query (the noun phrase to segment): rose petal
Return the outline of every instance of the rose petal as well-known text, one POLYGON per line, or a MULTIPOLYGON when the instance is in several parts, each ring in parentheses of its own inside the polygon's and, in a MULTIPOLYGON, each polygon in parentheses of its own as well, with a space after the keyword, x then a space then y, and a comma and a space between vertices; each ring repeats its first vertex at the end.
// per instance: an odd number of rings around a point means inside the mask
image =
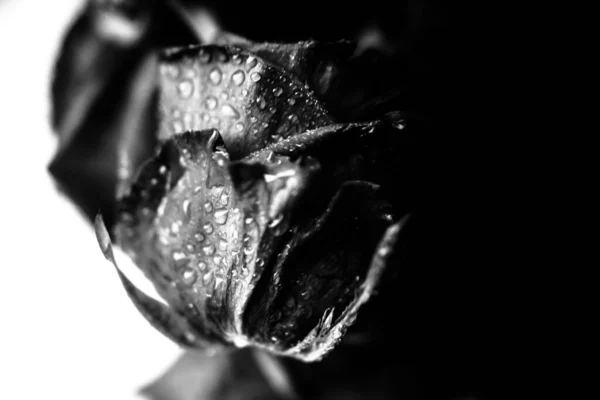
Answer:
POLYGON ((161 2, 130 1, 113 3, 91 0, 66 36, 60 56, 55 68, 52 84, 52 124, 59 137, 59 150, 50 167, 50 171, 63 189, 91 220, 100 208, 104 210, 107 224, 112 225, 117 182, 128 177, 151 152, 155 142, 155 113, 156 59, 151 53, 162 46, 197 42, 195 35, 168 4, 161 2))
POLYGON ((355 50, 355 44, 349 41, 325 42, 305 41, 293 43, 255 43, 232 34, 224 33, 217 39, 216 44, 233 45, 244 49, 294 74, 300 82, 306 82, 316 93, 318 97, 326 102, 330 92, 335 89, 334 85, 338 74, 342 71, 355 50))
POLYGON ((148 296, 134 286, 132 282, 122 273, 117 264, 113 253, 111 240, 104 224, 102 216, 98 214, 95 220, 94 226, 98 241, 105 257, 109 261, 114 265, 125 288, 128 295, 138 310, 150 323, 155 328, 167 337, 182 346, 189 347, 205 347, 207 346, 202 337, 196 336, 193 329, 189 326, 188 322, 179 315, 174 312, 168 307, 148 296))
MULTIPOLYGON (((248 299, 263 271, 265 258, 271 255, 274 248, 271 230, 285 218, 289 217, 291 206, 302 191, 307 176, 301 171, 302 167, 281 157, 270 165, 261 166, 262 180, 245 187, 243 194, 230 176, 228 158, 217 131, 213 131, 189 132, 176 136, 166 142, 159 153, 142 167, 130 192, 120 201, 120 211, 115 233, 118 242, 155 284, 158 291, 177 312, 189 319, 201 336, 242 346, 247 342, 242 333, 242 316, 248 299)), ((238 163, 233 170, 246 168, 238 163)), ((238 173, 233 180, 240 181, 238 173)))
POLYGON ((232 159, 238 159, 271 143, 304 131, 331 123, 331 119, 316 98, 312 90, 298 82, 295 76, 242 49, 212 45, 173 49, 163 53, 161 62, 160 121, 159 138, 164 141, 173 135, 189 130, 218 129, 221 133, 227 149, 232 159))
POLYGON ((249 336, 258 342, 272 343, 272 347, 283 354, 290 355, 310 361, 318 359, 327 351, 317 343, 317 336, 323 335, 332 328, 340 316, 356 299, 355 291, 365 282, 370 261, 378 240, 390 222, 391 207, 385 200, 380 198, 377 186, 364 182, 346 182, 323 216, 289 231, 282 239, 277 259, 271 263, 271 268, 257 287, 249 304, 245 322, 249 336))

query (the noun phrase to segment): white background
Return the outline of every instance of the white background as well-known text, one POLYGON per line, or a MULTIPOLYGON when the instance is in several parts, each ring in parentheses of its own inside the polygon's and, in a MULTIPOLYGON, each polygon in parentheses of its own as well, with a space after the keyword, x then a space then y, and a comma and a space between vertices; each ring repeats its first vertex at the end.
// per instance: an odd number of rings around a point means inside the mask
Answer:
POLYGON ((64 31, 84 0, 0 0, 0 186, 0 241, 2 254, 0 276, 0 399, 14 400, 19 399, 135 399, 137 389, 162 373, 178 357, 179 349, 153 329, 137 312, 128 299, 113 268, 101 255, 92 229, 65 198, 58 195, 46 169, 57 144, 49 126, 49 81, 51 68, 64 31))

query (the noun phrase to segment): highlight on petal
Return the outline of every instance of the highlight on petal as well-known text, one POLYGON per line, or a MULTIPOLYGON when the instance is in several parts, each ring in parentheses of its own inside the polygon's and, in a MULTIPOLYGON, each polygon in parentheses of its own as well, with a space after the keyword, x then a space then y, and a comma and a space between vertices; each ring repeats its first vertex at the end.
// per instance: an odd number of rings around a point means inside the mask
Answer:
POLYGON ((112 263, 116 269, 128 295, 140 313, 148 320, 150 324, 164 335, 179 345, 186 347, 206 347, 207 343, 202 338, 197 336, 193 329, 183 317, 175 313, 167 306, 147 295, 135 287, 132 283, 121 271, 117 264, 112 247, 112 243, 101 214, 98 214, 94 223, 95 232, 102 251, 106 259, 112 263))
POLYGON ((312 90, 297 80, 296 76, 281 68, 266 62, 255 54, 239 48, 212 45, 172 49, 164 52, 161 57, 160 100, 159 112, 160 118, 159 138, 163 141, 176 134, 191 130, 218 129, 223 139, 228 152, 233 160, 239 159, 276 141, 311 129, 330 124, 332 121, 312 90))

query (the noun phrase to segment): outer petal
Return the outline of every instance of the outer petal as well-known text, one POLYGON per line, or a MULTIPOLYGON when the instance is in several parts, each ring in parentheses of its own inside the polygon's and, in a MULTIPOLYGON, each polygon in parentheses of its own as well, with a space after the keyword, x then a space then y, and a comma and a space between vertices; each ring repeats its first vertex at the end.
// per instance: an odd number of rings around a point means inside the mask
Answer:
POLYGON ((347 182, 342 188, 323 216, 307 223, 295 219, 295 226, 284 233, 279 243, 279 251, 276 258, 269 263, 269 273, 264 276, 254 293, 245 316, 245 326, 254 342, 261 343, 273 351, 310 361, 317 360, 330 350, 342 334, 340 329, 334 341, 325 338, 332 333, 331 329, 337 324, 345 330, 352 320, 348 315, 356 315, 358 308, 364 301, 358 299, 367 286, 375 285, 385 264, 369 267, 370 260, 379 238, 390 223, 392 209, 380 195, 376 186, 363 182, 347 182))
POLYGON ((152 51, 163 46, 198 42, 193 31, 186 27, 177 13, 165 2, 132 0, 124 2, 90 1, 67 35, 54 73, 52 85, 52 122, 59 139, 58 153, 50 165, 50 171, 67 194, 91 220, 100 208, 104 210, 108 226, 112 225, 118 182, 129 178, 142 161, 151 154, 155 143, 155 114, 156 60, 152 51))
POLYGON ((160 124, 159 137, 163 141, 174 135, 188 130, 219 129, 227 149, 233 159, 238 159, 269 144, 304 131, 332 123, 330 118, 309 87, 300 83, 295 76, 279 67, 270 64, 253 54, 239 48, 210 45, 168 50, 162 56, 161 65, 160 124))
MULTIPOLYGON (((260 169, 262 174, 275 177, 272 181, 252 181, 240 191, 238 187, 241 174, 231 176, 226 153, 217 131, 187 132, 172 138, 164 144, 159 154, 142 167, 129 194, 122 199, 118 221, 115 232, 118 242, 155 284, 157 289, 178 314, 183 315, 202 336, 211 340, 243 346, 249 342, 243 333, 242 317, 250 295, 261 278, 266 259, 275 247, 274 227, 282 221, 281 214, 290 215, 290 207, 303 190, 305 174, 290 175, 302 167, 281 158, 271 166, 247 166, 251 169, 260 169)), ((235 168, 239 172, 246 167, 242 165, 235 168)))
POLYGON ((294 74, 299 81, 307 83, 316 93, 318 97, 326 102, 330 93, 335 90, 336 81, 340 73, 345 67, 352 55, 356 45, 349 41, 325 42, 305 41, 293 43, 255 43, 231 34, 225 33, 218 38, 217 43, 233 45, 244 49, 294 74))

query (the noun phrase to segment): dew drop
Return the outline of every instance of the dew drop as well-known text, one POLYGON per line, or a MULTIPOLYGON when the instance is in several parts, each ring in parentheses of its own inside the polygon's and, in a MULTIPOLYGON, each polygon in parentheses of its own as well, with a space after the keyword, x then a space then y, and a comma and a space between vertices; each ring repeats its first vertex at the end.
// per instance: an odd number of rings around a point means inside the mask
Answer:
POLYGON ((199 242, 205 241, 204 240, 205 238, 203 234, 201 233, 196 233, 194 236, 195 240, 199 242))
POLYGON ((292 97, 293 98, 289 98, 288 101, 289 105, 292 106, 296 103, 296 100, 292 97))
POLYGON ((247 96, 249 92, 248 91, 247 89, 243 89, 242 92, 241 92, 243 96, 247 96))
POLYGON ((204 231, 208 234, 211 234, 213 232, 213 228, 211 224, 209 223, 207 223, 203 225, 203 227, 204 231))
POLYGON ((282 222, 283 218, 283 214, 281 213, 274 218, 269 224, 269 228, 273 228, 277 226, 282 222))
POLYGON ((218 255, 213 258, 214 265, 219 266, 221 263, 223 259, 223 257, 218 255))
POLYGON ((189 219, 191 214, 191 206, 190 208, 191 203, 189 199, 185 199, 182 204, 182 210, 185 216, 189 219))
POLYGON ((251 122, 254 123, 258 120, 257 119, 255 116, 251 116, 250 119, 251 122))
POLYGON ((182 276, 182 280, 185 285, 193 285, 197 279, 197 275, 195 270, 191 268, 187 268, 183 270, 182 276))
POLYGON ((175 65, 169 65, 162 69, 163 73, 167 75, 169 77, 173 79, 177 79, 179 77, 180 73, 180 69, 175 65))
POLYGON ((257 72, 253 72, 250 76, 250 77, 253 82, 257 82, 260 81, 261 77, 261 75, 257 72))
POLYGON ((247 67, 249 69, 250 69, 254 68, 257 64, 258 63, 257 59, 253 56, 249 56, 246 61, 247 67))
POLYGON ((226 191, 222 191, 224 192, 220 195, 218 202, 220 206, 226 206, 229 202, 229 195, 226 191))
POLYGON ((207 109, 212 110, 213 110, 217 107, 218 103, 218 100, 213 96, 208 96, 206 100, 206 105, 207 109))
POLYGON ((184 131, 184 127, 181 121, 174 121, 172 124, 172 130, 174 134, 181 133, 184 131))
POLYGON ((250 224, 254 221, 252 217, 247 217, 246 219, 245 217, 245 222, 246 224, 250 224))
POLYGON ((218 244, 218 247, 220 251, 225 251, 227 248, 228 242, 226 240, 222 239, 221 239, 218 244))
POLYGON ((193 253, 195 250, 195 246, 192 244, 188 244, 187 243, 186 248, 188 251, 193 253))
POLYGON ((198 58, 201 63, 208 63, 210 62, 212 57, 211 56, 210 52, 207 51, 203 49, 199 52, 198 58))
POLYGON ((198 269, 201 271, 205 271, 207 267, 207 264, 204 262, 202 261, 198 263, 198 269))
POLYGON ((232 60, 235 65, 241 65, 242 61, 243 61, 240 55, 239 54, 235 54, 232 56, 232 60))
POLYGON ((224 116, 237 119, 238 117, 239 119, 240 115, 237 110, 234 109, 231 105, 227 104, 226 104, 222 106, 221 110, 224 116))
POLYGON ((165 165, 161 165, 158 170, 161 175, 164 175, 166 173, 167 169, 165 165))
POLYGON ((222 78, 222 74, 219 68, 215 67, 216 68, 212 69, 209 75, 209 78, 211 82, 215 85, 217 85, 221 83, 222 78))
POLYGON ((207 271, 209 272, 205 273, 202 279, 204 285, 208 285, 212 282, 213 278, 213 274, 212 271, 207 271))
POLYGON ((229 94, 225 91, 221 92, 221 95, 220 95, 223 100, 227 100, 229 98, 229 94))
POLYGON ((241 86, 245 80, 245 74, 243 71, 239 70, 235 72, 234 73, 231 78, 234 84, 238 86, 241 86))
POLYGON ((206 213, 208 213, 212 212, 213 208, 212 203, 210 201, 206 201, 203 206, 206 213))
POLYGON ((203 253, 207 256, 210 256, 214 254, 215 252, 215 248, 212 244, 208 244, 202 248, 203 253))
POLYGON ((282 93, 283 91, 281 87, 276 87, 278 88, 273 89, 273 92, 276 97, 279 97, 282 93))
POLYGON ((179 232, 179 223, 177 222, 173 222, 171 225, 171 232, 174 234, 178 234, 179 232))
POLYGON ((265 99, 261 96, 259 96, 256 101, 258 104, 260 109, 263 110, 266 108, 266 103, 265 99))
POLYGON ((218 209, 220 210, 216 210, 214 214, 214 218, 216 223, 222 225, 227 221, 228 215, 228 210, 226 209, 218 209))
POLYGON ((185 99, 190 98, 193 92, 194 86, 193 87, 193 82, 189 80, 182 80, 178 85, 178 92, 181 97, 185 99))
POLYGON ((237 132, 241 132, 244 128, 244 124, 242 122, 238 122, 234 127, 237 132))

